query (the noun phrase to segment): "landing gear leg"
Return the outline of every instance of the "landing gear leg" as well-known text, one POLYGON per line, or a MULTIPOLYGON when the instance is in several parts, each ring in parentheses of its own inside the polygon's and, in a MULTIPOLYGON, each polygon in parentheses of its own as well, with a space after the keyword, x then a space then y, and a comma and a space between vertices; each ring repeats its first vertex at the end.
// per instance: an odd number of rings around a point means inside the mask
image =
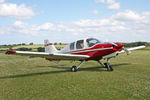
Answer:
POLYGON ((98 62, 103 66, 108 69, 106 70, 108 71, 113 71, 114 70, 112 66, 110 66, 110 62, 108 57, 107 59, 107 62, 105 63, 103 63, 99 60, 98 62))
POLYGON ((103 63, 99 60, 98 59, 98 63, 104 67, 105 67, 105 63, 103 63))
POLYGON ((107 59, 107 63, 105 63, 105 65, 107 69, 107 71, 113 71, 114 70, 112 66, 110 66, 110 62, 108 57, 107 59))
POLYGON ((83 63, 84 65, 85 60, 81 61, 81 63, 76 67, 77 66, 72 66, 71 71, 73 72, 77 72, 77 68, 78 70, 83 63))

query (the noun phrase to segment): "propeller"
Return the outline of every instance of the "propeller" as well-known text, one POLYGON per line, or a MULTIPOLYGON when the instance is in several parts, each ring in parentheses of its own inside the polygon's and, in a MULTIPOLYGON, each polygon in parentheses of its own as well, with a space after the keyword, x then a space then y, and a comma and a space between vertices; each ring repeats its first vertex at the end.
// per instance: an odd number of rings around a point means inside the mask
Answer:
POLYGON ((129 50, 124 48, 123 46, 122 49, 123 50, 125 51, 128 56, 130 52, 129 50))
MULTIPOLYGON (((122 44, 118 43, 111 42, 111 44, 112 44, 114 48, 119 49, 125 50, 124 51, 124 53, 125 51, 128 56, 130 52, 131 51, 125 48, 124 47, 122 44)), ((122 52, 123 52, 123 51, 122 50, 122 52)))

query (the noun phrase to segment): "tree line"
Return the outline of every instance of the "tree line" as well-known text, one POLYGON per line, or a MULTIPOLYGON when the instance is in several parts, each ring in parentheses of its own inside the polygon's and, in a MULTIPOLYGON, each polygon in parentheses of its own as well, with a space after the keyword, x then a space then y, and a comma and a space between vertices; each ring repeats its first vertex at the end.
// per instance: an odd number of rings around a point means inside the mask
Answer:
MULTIPOLYGON (((149 46, 150 48, 150 43, 146 42, 133 42, 131 43, 121 43, 126 47, 133 47, 143 45, 149 46)), ((4 48, 8 48, 9 50, 13 50, 13 47, 17 46, 26 45, 34 45, 34 43, 32 42, 28 44, 23 43, 21 44, 4 45, 0 45, 0 48, 4 48)), ((21 47, 14 50, 25 51, 32 51, 32 48, 21 47)), ((44 52, 45 50, 45 48, 43 47, 38 47, 37 50, 39 52, 44 52)), ((66 43, 54 43, 54 45, 66 45, 66 43)), ((63 47, 55 47, 59 50, 63 47)), ((0 50, 1 51, 3 50, 0 49, 0 50)))
POLYGON ((146 46, 150 46, 150 43, 146 42, 133 42, 129 43, 124 43, 122 44, 126 47, 132 47, 144 45, 146 46))

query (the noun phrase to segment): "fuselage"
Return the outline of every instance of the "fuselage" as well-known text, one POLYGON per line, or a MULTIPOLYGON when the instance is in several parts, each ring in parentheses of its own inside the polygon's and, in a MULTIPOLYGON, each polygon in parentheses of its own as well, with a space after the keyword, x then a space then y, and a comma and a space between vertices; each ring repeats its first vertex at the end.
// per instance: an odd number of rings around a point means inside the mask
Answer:
POLYGON ((105 43, 101 42, 98 40, 94 38, 89 38, 85 39, 79 40, 78 41, 70 43, 69 45, 62 49, 59 53, 69 54, 82 55, 86 55, 90 56, 90 58, 86 60, 98 60, 102 58, 102 57, 113 53, 117 51, 121 51, 123 46, 122 44, 116 43, 105 43))

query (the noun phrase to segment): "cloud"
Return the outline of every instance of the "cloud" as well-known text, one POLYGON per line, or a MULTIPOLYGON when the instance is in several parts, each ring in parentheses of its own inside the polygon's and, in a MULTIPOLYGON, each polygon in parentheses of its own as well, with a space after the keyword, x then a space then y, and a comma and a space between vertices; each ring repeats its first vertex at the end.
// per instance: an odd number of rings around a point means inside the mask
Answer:
POLYGON ((83 27, 84 25, 84 27, 97 26, 104 26, 110 24, 111 24, 109 19, 97 19, 93 20, 90 19, 86 20, 81 20, 74 22, 76 25, 83 27))
POLYGON ((24 4, 18 5, 14 4, 0 3, 0 16, 3 17, 8 17, 20 19, 26 19, 31 18, 35 16, 35 13, 34 13, 32 8, 28 7, 27 8, 24 4))
POLYGON ((98 10, 93 10, 92 13, 96 15, 100 13, 99 12, 98 10))
POLYGON ((15 22, 14 22, 13 26, 17 27, 18 28, 24 28, 28 25, 21 21, 17 21, 15 22))
POLYGON ((49 31, 53 29, 53 24, 48 22, 40 25, 34 25, 33 23, 33 25, 25 23, 21 21, 16 21, 12 24, 14 25, 6 26, 1 26, 0 29, 0 34, 6 34, 6 35, 10 34, 14 33, 13 34, 15 33, 18 34, 16 33, 24 35, 26 34, 31 35, 41 35, 43 31, 49 31))
POLYGON ((75 39, 87 37, 100 37, 101 40, 105 41, 106 39, 110 41, 128 42, 137 41, 150 41, 149 36, 150 38, 150 27, 149 29, 150 21, 150 12, 144 12, 140 13, 134 12, 130 10, 124 10, 126 11, 121 11, 111 16, 106 18, 96 19, 86 19, 69 22, 59 22, 55 23, 47 22, 40 25, 31 24, 25 23, 21 21, 15 21, 12 25, 6 26, 0 26, 0 34, 3 34, 11 36, 15 35, 16 37, 21 36, 20 35, 24 37, 24 38, 28 36, 39 36, 39 38, 44 38, 49 37, 52 39, 60 39, 59 37, 63 38, 62 42, 68 39, 70 40, 68 41, 72 41, 72 39, 75 39))
POLYGON ((104 0, 95 0, 95 2, 100 3, 104 3, 106 1, 104 0))
POLYGON ((39 26, 40 28, 40 30, 51 30, 53 26, 53 24, 51 23, 47 23, 49 22, 45 23, 39 26))
POLYGON ((6 0, 0 0, 0 3, 2 3, 6 0))
POLYGON ((115 3, 108 5, 108 9, 113 10, 118 10, 120 8, 120 4, 118 3, 115 3))
MULTIPOLYGON (((53 24, 48 22, 40 25, 30 25, 21 21, 17 21, 15 22, 14 22, 13 26, 18 29, 23 30, 25 29, 31 31, 47 31, 52 29, 53 28, 53 24)), ((24 32, 23 31, 23 33, 24 33, 24 32)), ((29 31, 29 33, 30 33, 30 32, 29 31)))
POLYGON ((119 3, 114 0, 96 0, 96 3, 102 3, 106 4, 108 9, 112 10, 116 10, 120 9, 120 3, 119 3))
POLYGON ((106 0, 106 3, 109 4, 114 4, 115 2, 115 0, 106 0))
POLYGON ((90 19, 75 21, 70 24, 61 24, 63 27, 61 31, 69 32, 73 34, 84 36, 87 36, 94 37, 92 36, 101 37, 101 39, 106 39, 106 38, 110 40, 111 41, 131 42, 134 41, 150 41, 150 39, 147 37, 150 37, 150 29, 148 28, 150 24, 150 12, 144 12, 140 14, 132 11, 130 10, 124 10, 126 11, 121 11, 115 14, 110 17, 101 19, 90 19), (68 31, 68 29, 71 30, 73 31, 68 31))
POLYGON ((138 21, 142 19, 142 17, 137 13, 130 10, 127 10, 119 12, 115 15, 113 15, 113 18, 120 20, 129 21, 138 21))

